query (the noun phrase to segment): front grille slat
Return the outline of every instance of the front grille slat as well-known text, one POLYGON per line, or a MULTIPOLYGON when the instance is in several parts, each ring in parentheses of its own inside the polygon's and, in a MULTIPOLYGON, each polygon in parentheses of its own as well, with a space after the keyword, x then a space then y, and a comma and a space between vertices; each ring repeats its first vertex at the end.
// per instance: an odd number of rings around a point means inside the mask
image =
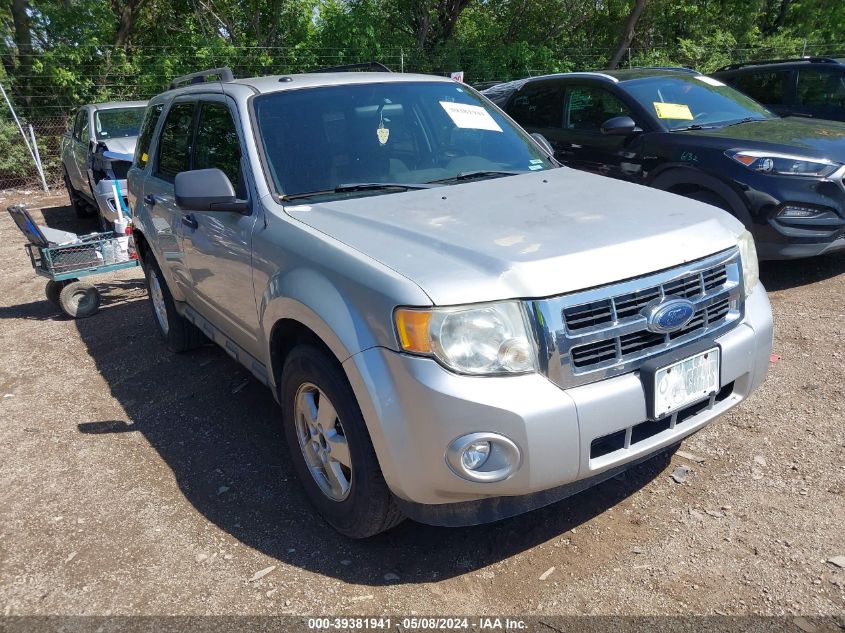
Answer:
POLYGON ((608 296, 564 308, 561 313, 564 327, 564 336, 571 342, 567 353, 574 372, 580 374, 624 365, 634 359, 642 359, 721 327, 737 317, 739 305, 737 276, 739 269, 738 255, 734 254, 707 268, 691 271, 657 284, 643 280, 643 288, 631 291, 629 283, 627 292, 613 294, 613 286, 608 287, 608 296), (655 333, 647 329, 642 313, 649 305, 671 297, 685 298, 697 305, 692 320, 680 329, 668 334, 655 333), (631 332, 638 322, 637 317, 642 321, 642 329, 631 332), (579 345, 579 337, 591 341, 579 345))

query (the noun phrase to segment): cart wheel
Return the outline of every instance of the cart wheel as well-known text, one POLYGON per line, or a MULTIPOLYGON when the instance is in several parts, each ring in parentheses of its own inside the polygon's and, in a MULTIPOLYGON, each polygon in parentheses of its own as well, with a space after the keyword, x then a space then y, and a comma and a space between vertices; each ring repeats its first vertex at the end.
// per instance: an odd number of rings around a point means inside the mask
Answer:
POLYGON ((59 296, 62 289, 69 282, 63 281, 59 281, 49 280, 46 285, 45 290, 45 295, 49 302, 56 306, 60 306, 59 300, 59 296))
POLYGON ((59 296, 59 306, 66 315, 73 318, 83 318, 88 317, 97 312, 100 304, 100 295, 96 288, 91 284, 81 281, 75 281, 64 286, 61 290, 59 296))

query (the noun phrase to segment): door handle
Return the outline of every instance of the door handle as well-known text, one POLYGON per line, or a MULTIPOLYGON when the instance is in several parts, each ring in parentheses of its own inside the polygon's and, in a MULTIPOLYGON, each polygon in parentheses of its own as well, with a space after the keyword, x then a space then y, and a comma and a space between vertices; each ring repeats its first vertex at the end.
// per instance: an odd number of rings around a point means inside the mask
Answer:
POLYGON ((144 203, 148 205, 153 206, 155 205, 157 201, 155 196, 151 194, 147 194, 143 199, 144 203))
POLYGON ((193 229, 198 229, 198 222, 192 214, 184 214, 181 219, 182 223, 187 226, 193 229))

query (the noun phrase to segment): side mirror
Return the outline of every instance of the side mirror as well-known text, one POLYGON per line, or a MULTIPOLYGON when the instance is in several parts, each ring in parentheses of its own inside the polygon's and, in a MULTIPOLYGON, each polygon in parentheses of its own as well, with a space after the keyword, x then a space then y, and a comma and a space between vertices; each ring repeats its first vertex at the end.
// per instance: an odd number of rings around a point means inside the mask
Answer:
POLYGON ((175 201, 178 206, 187 211, 230 212, 243 213, 249 210, 249 201, 237 199, 234 189, 230 181, 223 171, 217 168, 204 169, 181 172, 176 175, 174 185, 175 201))
POLYGON ((627 136, 635 132, 640 131, 635 122, 631 117, 625 116, 620 116, 609 119, 602 124, 601 131, 603 135, 614 136, 627 136))
POLYGON ((549 141, 540 133, 535 132, 530 135, 542 148, 550 157, 554 157, 554 150, 549 141))

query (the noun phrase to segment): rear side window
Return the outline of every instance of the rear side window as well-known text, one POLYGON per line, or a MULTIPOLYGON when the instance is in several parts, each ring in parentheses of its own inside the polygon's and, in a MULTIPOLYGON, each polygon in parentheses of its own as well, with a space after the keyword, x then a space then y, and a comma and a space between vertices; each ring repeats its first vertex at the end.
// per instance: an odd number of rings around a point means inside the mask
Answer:
POLYGON ((789 71, 777 72, 743 73, 729 80, 729 83, 742 92, 763 104, 778 105, 785 103, 787 83, 790 73, 789 71))
POLYGON ((190 170, 190 161, 194 116, 196 109, 196 103, 177 103, 171 107, 163 126, 158 146, 158 162, 156 175, 166 180, 172 181, 178 173, 190 170))
POLYGON ((149 160, 148 154, 154 131, 163 109, 163 104, 155 104, 147 109, 143 120, 136 150, 135 161, 136 165, 141 168, 145 167, 149 160))
POLYGON ((229 108, 225 105, 220 103, 202 103, 197 129, 194 153, 193 169, 219 168, 227 175, 235 190, 239 195, 243 194, 242 181, 240 171, 240 160, 241 154, 238 136, 229 108))
POLYGON ((511 105, 508 109, 508 113, 520 124, 527 127, 560 127, 562 116, 562 88, 551 84, 528 85, 515 96, 511 105))
POLYGON ((799 71, 798 84, 798 103, 801 105, 814 106, 841 107, 845 106, 845 75, 809 69, 799 71))

